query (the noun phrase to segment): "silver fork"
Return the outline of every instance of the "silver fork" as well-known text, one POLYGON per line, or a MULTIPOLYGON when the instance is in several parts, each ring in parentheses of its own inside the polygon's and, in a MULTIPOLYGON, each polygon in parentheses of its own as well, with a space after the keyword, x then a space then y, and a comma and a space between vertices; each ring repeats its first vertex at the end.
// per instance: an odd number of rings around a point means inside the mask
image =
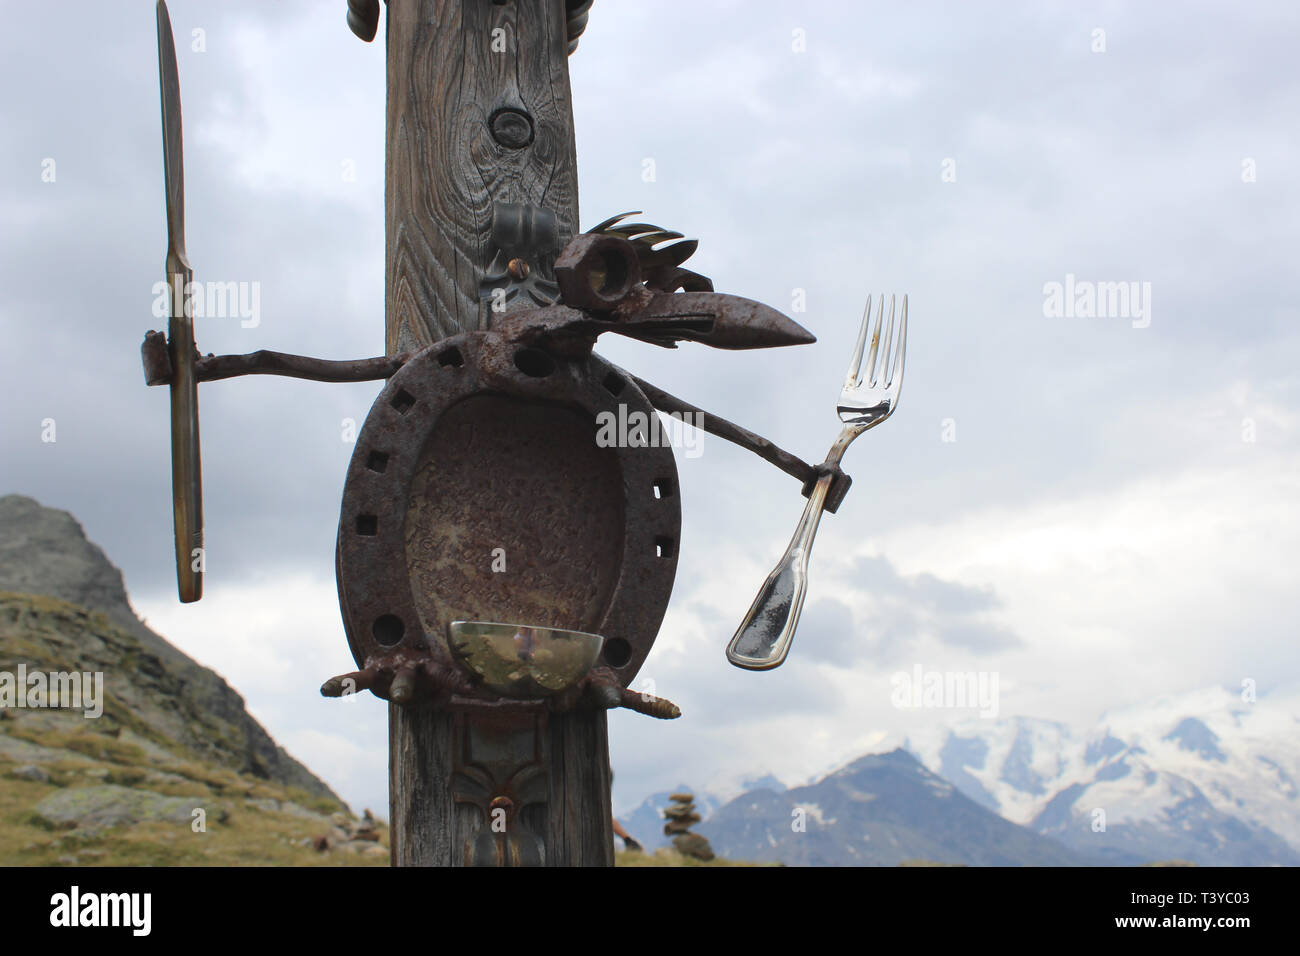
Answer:
MULTIPOLYGON (((833 476, 824 472, 816 484, 785 554, 767 578, 727 648, 727 658, 733 665, 753 671, 780 667, 788 654, 806 595, 809 556, 833 476)), ((886 420, 897 407, 903 378, 906 343, 908 298, 903 298, 896 346, 893 342, 895 299, 891 294, 883 350, 880 346, 885 300, 882 293, 864 370, 862 366, 871 319, 872 301, 869 297, 843 390, 837 403, 837 413, 844 426, 825 459, 825 465, 838 465, 849 445, 861 434, 886 420)))

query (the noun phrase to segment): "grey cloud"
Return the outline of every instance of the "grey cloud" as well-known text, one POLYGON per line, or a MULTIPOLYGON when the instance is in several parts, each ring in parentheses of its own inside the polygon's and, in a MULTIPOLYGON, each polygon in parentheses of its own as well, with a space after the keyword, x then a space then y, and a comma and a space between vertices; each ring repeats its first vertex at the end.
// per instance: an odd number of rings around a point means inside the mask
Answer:
MULTIPOLYGON (((838 661, 845 664, 868 659, 883 666, 897 660, 920 640, 929 637, 944 645, 980 654, 990 654, 1023 645, 1023 639, 989 616, 1002 605, 996 594, 989 588, 972 587, 940 578, 926 571, 915 575, 901 575, 891 562, 883 556, 857 558, 850 572, 838 575, 837 580, 869 595, 869 613, 854 626, 861 639, 847 643, 847 647, 859 649, 856 655, 841 656, 838 661)), ((841 613, 835 626, 843 626, 841 613)))

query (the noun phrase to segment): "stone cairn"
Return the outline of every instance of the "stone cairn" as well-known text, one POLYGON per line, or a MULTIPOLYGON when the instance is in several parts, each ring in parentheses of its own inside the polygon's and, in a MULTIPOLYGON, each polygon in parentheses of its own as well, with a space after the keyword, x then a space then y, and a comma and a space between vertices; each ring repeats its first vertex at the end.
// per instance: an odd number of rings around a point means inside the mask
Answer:
POLYGON ((330 832, 309 839, 310 844, 319 852, 339 851, 374 856, 389 856, 389 849, 380 843, 381 837, 378 822, 368 808, 360 821, 354 820, 344 813, 334 813, 330 819, 332 826, 330 832))
POLYGON ((711 861, 715 855, 707 839, 699 835, 690 832, 690 827, 700 822, 702 818, 696 812, 692 794, 683 792, 670 795, 671 805, 662 812, 667 821, 664 827, 664 834, 672 838, 672 844, 675 850, 682 855, 704 861, 711 861))

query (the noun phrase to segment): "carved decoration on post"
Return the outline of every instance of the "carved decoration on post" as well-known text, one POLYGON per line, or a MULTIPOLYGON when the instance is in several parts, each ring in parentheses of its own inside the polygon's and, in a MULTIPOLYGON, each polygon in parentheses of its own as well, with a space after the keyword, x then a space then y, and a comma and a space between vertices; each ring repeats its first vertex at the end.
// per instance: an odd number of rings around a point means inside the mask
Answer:
POLYGON ((470 804, 482 815, 477 832, 465 842, 463 863, 467 866, 540 866, 546 864, 546 814, 549 797, 547 723, 544 715, 535 720, 518 720, 508 716, 470 719, 458 714, 453 737, 460 742, 454 758, 452 774, 453 797, 457 804, 470 804))

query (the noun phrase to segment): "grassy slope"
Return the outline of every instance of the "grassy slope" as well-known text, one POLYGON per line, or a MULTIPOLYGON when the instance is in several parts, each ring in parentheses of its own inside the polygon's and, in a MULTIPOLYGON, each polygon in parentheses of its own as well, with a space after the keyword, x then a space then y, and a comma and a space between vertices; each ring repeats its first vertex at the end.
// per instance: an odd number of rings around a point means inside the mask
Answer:
POLYGON ((706 862, 687 857, 667 848, 651 853, 631 852, 621 851, 616 853, 616 867, 739 867, 762 866, 783 866, 778 863, 749 863, 716 858, 712 861, 706 862))
POLYGON ((47 709, 0 709, 0 865, 387 865, 387 857, 338 852, 321 853, 299 843, 330 831, 331 815, 347 810, 336 800, 235 770, 212 761, 213 749, 186 744, 173 733, 177 720, 219 734, 222 728, 190 713, 173 713, 160 720, 154 715, 170 707, 166 698, 142 702, 131 659, 134 640, 102 616, 51 598, 7 593, 0 596, 0 671, 15 673, 20 662, 32 670, 104 670, 104 716, 88 720, 78 711, 47 709), (156 820, 99 827, 53 822, 35 811, 40 801, 62 790, 83 790, 86 798, 106 784, 167 797, 187 797, 206 810, 206 831, 194 833, 189 816, 175 823, 156 820), (35 766, 47 779, 25 779, 13 771, 35 766), (103 648, 105 660, 86 661, 79 655, 103 648))
POLYGON ((108 748, 89 731, 34 735, 41 742, 40 761, 29 759, 32 751, 12 744, 28 738, 16 720, 4 720, 0 726, 8 740, 0 742, 8 752, 0 752, 0 865, 387 865, 388 858, 336 852, 321 853, 298 842, 330 831, 330 818, 304 794, 230 771, 177 760, 161 759, 130 743, 116 742, 108 748), (194 798, 207 811, 206 832, 194 832, 191 822, 152 821, 86 830, 49 821, 35 811, 40 801, 64 788, 83 788, 112 783, 167 796, 194 798), (50 775, 49 782, 16 778, 12 773, 18 766, 38 766, 50 775))

